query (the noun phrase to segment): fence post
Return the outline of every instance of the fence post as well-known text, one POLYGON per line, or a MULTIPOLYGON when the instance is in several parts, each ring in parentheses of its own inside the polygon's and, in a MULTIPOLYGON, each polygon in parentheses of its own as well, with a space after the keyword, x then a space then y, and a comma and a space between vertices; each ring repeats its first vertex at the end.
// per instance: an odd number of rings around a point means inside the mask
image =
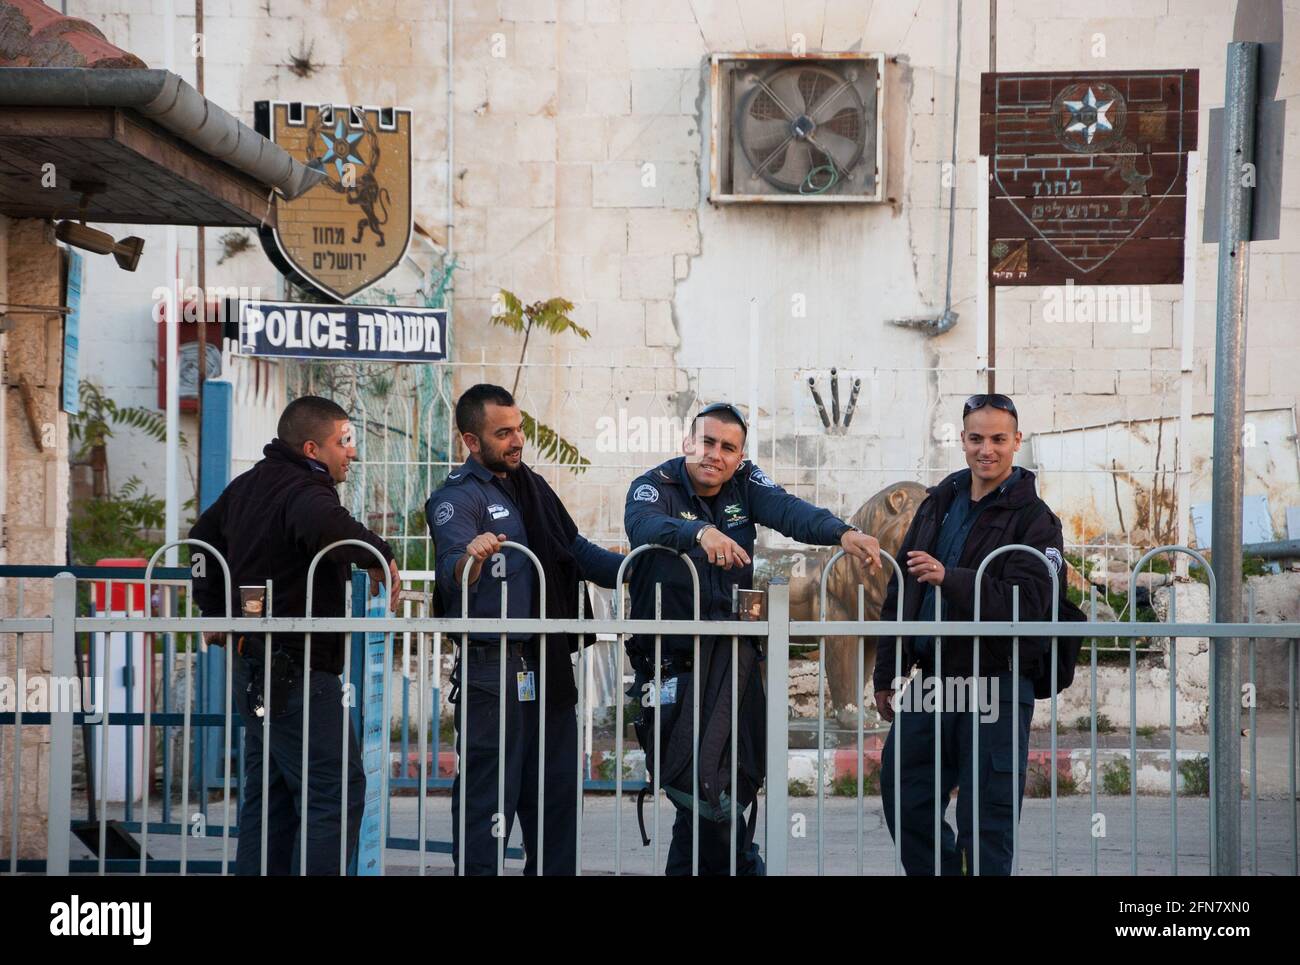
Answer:
POLYGON ((789 585, 784 579, 774 579, 769 586, 768 605, 766 765, 766 815, 767 875, 784 876, 787 872, 787 849, 789 834, 788 799, 788 729, 789 647, 790 637, 789 614, 789 585))
MULTIPOLYGON (((79 701, 71 701, 66 707, 61 700, 51 702, 47 821, 46 870, 48 875, 68 876, 70 851, 73 733, 73 717, 79 701)), ((52 682, 78 680, 75 659, 76 578, 70 573, 60 573, 53 580, 52 631, 52 682)), ((51 685, 51 694, 67 694, 69 688, 51 685)))

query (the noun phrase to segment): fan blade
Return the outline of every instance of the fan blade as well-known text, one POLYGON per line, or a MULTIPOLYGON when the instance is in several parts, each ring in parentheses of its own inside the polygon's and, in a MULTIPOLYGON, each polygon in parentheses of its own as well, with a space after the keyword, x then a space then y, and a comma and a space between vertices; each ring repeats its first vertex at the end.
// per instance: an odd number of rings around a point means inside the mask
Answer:
POLYGON ((840 173, 846 173, 854 162, 858 151, 858 145, 849 139, 822 128, 816 132, 814 146, 830 157, 840 173))
POLYGON ((766 87, 788 113, 791 121, 805 112, 806 107, 803 95, 798 84, 798 70, 783 70, 774 75, 767 83, 766 87))
POLYGON ((819 122, 818 126, 819 130, 828 130, 854 141, 861 141, 864 118, 864 112, 854 108, 848 108, 838 112, 830 119, 819 122))
POLYGON ((823 94, 812 106, 809 112, 810 116, 820 123, 820 118, 830 116, 831 109, 838 104, 841 107, 850 102, 845 100, 845 94, 851 94, 852 88, 851 82, 843 81, 823 94))
POLYGON ((766 171, 770 176, 771 170, 775 170, 774 165, 777 161, 784 163, 786 158, 785 148, 794 140, 793 135, 789 135, 759 161, 755 168, 755 174, 763 175, 766 171))
POLYGON ((750 149, 757 152, 776 148, 791 132, 791 123, 784 119, 756 119, 751 117, 744 120, 743 136, 750 149))
POLYGON ((809 116, 813 116, 817 105, 829 91, 839 85, 820 69, 806 69, 799 72, 798 84, 805 104, 804 110, 809 116))
POLYGON ((772 176, 776 179, 792 186, 792 190, 797 190, 812 168, 812 156, 810 148, 804 141, 792 141, 787 151, 782 167, 772 176))

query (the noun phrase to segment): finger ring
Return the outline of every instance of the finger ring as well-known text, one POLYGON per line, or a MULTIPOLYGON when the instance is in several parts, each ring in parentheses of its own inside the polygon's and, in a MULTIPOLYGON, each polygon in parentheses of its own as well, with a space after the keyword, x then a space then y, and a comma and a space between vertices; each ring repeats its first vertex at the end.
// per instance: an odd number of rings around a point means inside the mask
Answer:
POLYGON ((725 562, 725 555, 719 554, 716 558, 716 562, 725 562))

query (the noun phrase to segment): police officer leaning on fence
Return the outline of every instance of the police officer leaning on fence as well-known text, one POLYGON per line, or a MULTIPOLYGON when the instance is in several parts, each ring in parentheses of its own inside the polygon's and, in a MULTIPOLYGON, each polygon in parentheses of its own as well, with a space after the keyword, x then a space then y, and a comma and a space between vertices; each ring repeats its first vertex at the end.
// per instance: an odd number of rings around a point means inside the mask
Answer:
MULTIPOLYGON (((465 781, 465 874, 494 875, 497 867, 498 831, 508 840, 515 817, 519 817, 526 856, 524 875, 539 874, 538 833, 539 784, 544 790, 543 849, 539 871, 545 875, 573 875, 576 869, 577 757, 576 685, 570 657, 577 639, 565 634, 548 634, 546 690, 541 694, 539 637, 515 632, 507 638, 505 701, 500 700, 500 633, 475 633, 459 652, 452 679, 458 747, 467 739, 461 731, 461 700, 466 700, 468 747, 452 789, 453 860, 460 866, 460 782, 465 781), (504 814, 497 818, 500 708, 505 707, 504 814), (541 714, 545 714, 545 777, 537 779, 541 714)), ((436 549, 436 581, 440 614, 460 616, 463 577, 468 566, 469 617, 500 618, 502 585, 506 587, 509 618, 539 617, 540 587, 535 565, 523 552, 501 546, 506 540, 526 546, 538 557, 546 580, 546 617, 576 618, 580 580, 612 588, 623 557, 586 541, 547 482, 521 462, 524 444, 522 415, 510 393, 500 386, 481 384, 469 388, 457 402, 454 419, 470 457, 426 503, 427 520, 436 549)))
MULTIPOLYGON (((1022 543, 1043 551, 1058 572, 1063 616, 1065 606, 1061 523, 1036 494, 1034 473, 1011 464, 1021 440, 1016 409, 1007 395, 973 395, 964 405, 962 443, 968 466, 939 482, 920 505, 900 548, 905 620, 934 620, 937 586, 944 620, 973 620, 976 570, 986 557, 1001 546, 1022 543)), ((904 637, 901 668, 905 679, 915 665, 921 672, 909 682, 896 681, 896 638, 880 638, 873 677, 876 704, 882 718, 893 723, 883 751, 880 781, 887 824, 895 838, 894 760, 900 728, 902 743, 900 766, 902 839, 901 860, 907 874, 934 874, 935 723, 938 689, 924 702, 925 688, 935 686, 936 663, 942 676, 940 806, 945 813, 953 790, 958 790, 956 838, 946 820, 941 823, 941 874, 973 873, 972 707, 969 686, 973 679, 973 637, 945 637, 939 647, 934 637, 904 637), (959 693, 967 706, 954 707, 959 693)), ((1048 643, 1039 638, 1021 638, 1020 679, 1012 684, 1010 638, 981 637, 977 699, 983 702, 979 730, 980 874, 1009 874, 1012 866, 1012 701, 1019 700, 1018 799, 1022 801, 1036 679, 1048 671, 1048 643)), ((1052 577, 1040 557, 1028 552, 1007 552, 990 561, 982 581, 980 619, 1011 620, 1013 587, 1019 587, 1019 618, 1028 621, 1051 619, 1052 577)), ((894 620, 899 590, 897 575, 891 577, 880 618, 894 620)))
MULTIPOLYGON (((759 524, 811 545, 838 545, 870 566, 879 566, 879 542, 832 515, 784 491, 744 456, 748 428, 738 409, 721 402, 704 407, 693 421, 680 456, 636 478, 628 490, 624 523, 633 547, 657 543, 675 552, 647 551, 637 557, 631 578, 633 619, 655 619, 655 586, 660 583, 663 619, 690 619, 693 615, 693 585, 689 570, 676 553, 687 553, 700 577, 700 618, 713 621, 733 619, 733 590, 752 588, 755 530, 759 524)), ((692 687, 700 683, 700 807, 698 868, 701 874, 729 874, 732 637, 700 636, 700 667, 693 667, 693 636, 662 637, 660 780, 676 809, 666 874, 691 875, 693 843, 692 790, 692 687)), ((753 836, 755 808, 745 820, 744 809, 755 804, 765 765, 765 700, 754 638, 741 638, 737 651, 738 735, 736 807, 737 874, 761 874, 763 867, 753 836)), ((654 636, 634 636, 628 643, 636 674, 633 693, 641 698, 642 712, 637 728, 649 768, 653 768, 654 636)))
MULTIPOLYGON (((341 504, 335 487, 345 481, 356 454, 353 429, 346 411, 330 400, 308 396, 290 402, 279 419, 276 438, 264 448, 264 459, 232 481, 197 521, 188 536, 212 544, 227 560, 231 577, 231 613, 241 615, 240 586, 271 586, 271 617, 305 616, 308 568, 321 549, 339 540, 356 539, 378 550, 387 565, 382 570, 374 553, 361 546, 341 546, 317 563, 312 600, 312 616, 344 617, 352 565, 368 569, 374 591, 389 576, 395 601, 400 582, 390 546, 353 518, 341 504)), ((259 635, 238 637, 232 655, 232 698, 243 722, 245 782, 240 797, 237 874, 256 874, 260 872, 263 794, 267 795, 267 874, 289 874, 298 870, 302 795, 304 635, 283 633, 272 635, 271 692, 265 695, 265 639, 259 635), (263 756, 269 756, 269 785, 262 790, 263 756), (263 721, 270 714, 269 746, 263 743, 263 721)), ((342 817, 342 733, 345 712, 340 674, 344 670, 341 634, 312 633, 310 675, 311 697, 308 723, 307 874, 338 874, 342 817)), ((365 778, 355 729, 349 724, 347 827, 349 861, 355 851, 365 798, 365 778)), ((194 579, 194 596, 204 616, 225 616, 224 575, 218 563, 208 560, 204 577, 194 579)), ((208 643, 225 643, 225 634, 208 634, 208 643)))

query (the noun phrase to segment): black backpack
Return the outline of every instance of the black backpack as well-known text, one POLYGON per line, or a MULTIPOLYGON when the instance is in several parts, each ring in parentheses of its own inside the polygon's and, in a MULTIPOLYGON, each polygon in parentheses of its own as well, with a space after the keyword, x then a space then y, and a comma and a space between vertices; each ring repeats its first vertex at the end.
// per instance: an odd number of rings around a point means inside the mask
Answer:
MULTIPOLYGON (((1083 637, 1064 637, 1057 640, 1057 676, 1055 692, 1052 687, 1050 653, 1039 664, 1033 679, 1035 699, 1048 699, 1063 691, 1073 683, 1076 664, 1082 647, 1083 637)), ((1087 622, 1087 617, 1080 608, 1068 599, 1068 581, 1064 561, 1058 576, 1058 618, 1060 622, 1087 622)), ((1024 535, 1040 515, 1048 509, 1047 504, 1040 498, 1033 509, 1022 518, 1015 528, 1014 543, 1023 543, 1024 535)))
MULTIPOLYGON (((735 795, 738 815, 749 810, 747 834, 742 850, 751 848, 756 825, 757 796, 764 779, 765 722, 761 683, 756 683, 761 652, 753 640, 742 638, 738 650, 740 748, 732 748, 730 738, 731 702, 731 640, 719 639, 701 648, 701 667, 662 677, 666 693, 672 687, 673 701, 663 705, 660 724, 662 787, 669 799, 684 808, 691 809, 693 785, 693 689, 701 685, 699 752, 700 762, 700 795, 697 808, 702 819, 719 823, 729 822, 731 795, 735 795), (729 787, 732 754, 737 754, 737 789, 729 787), (697 670, 702 668, 705 678, 702 685, 697 670)), ((654 784, 654 705, 643 700, 638 718, 633 721, 638 741, 645 754, 647 778, 654 784)), ((646 683, 653 680, 653 660, 648 654, 633 652, 633 665, 637 671, 633 693, 642 694, 646 683)), ((644 818, 644 802, 651 792, 647 787, 638 794, 637 809, 643 845, 650 845, 644 818)))

